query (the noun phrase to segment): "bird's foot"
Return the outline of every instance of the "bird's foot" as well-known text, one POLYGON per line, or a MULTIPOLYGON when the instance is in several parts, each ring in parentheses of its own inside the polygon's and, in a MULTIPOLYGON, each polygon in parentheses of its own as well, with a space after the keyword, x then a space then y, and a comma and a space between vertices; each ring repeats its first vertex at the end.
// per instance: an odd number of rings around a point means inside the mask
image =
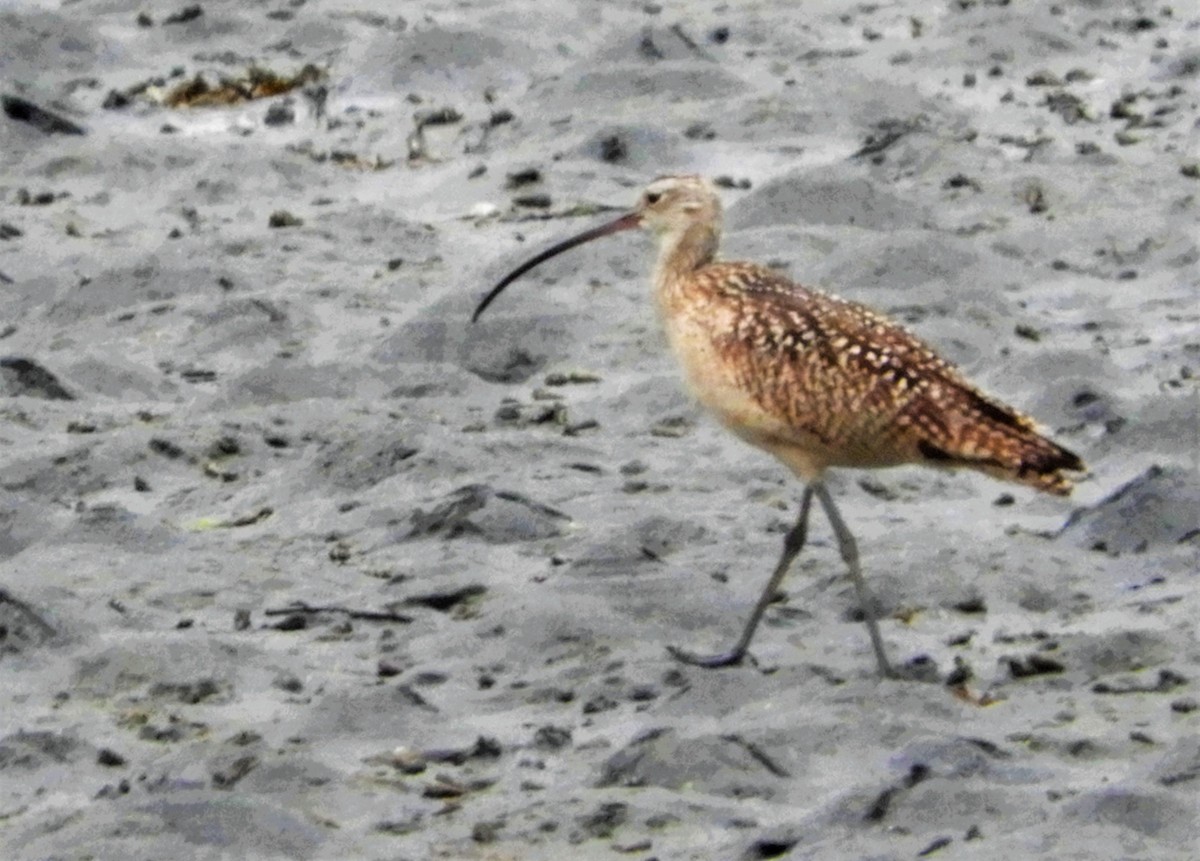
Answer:
POLYGON ((713 655, 700 655, 687 651, 675 646, 667 645, 667 651, 678 661, 691 665, 704 668, 717 668, 740 665, 743 661, 747 654, 745 649, 734 649, 726 652, 713 655))

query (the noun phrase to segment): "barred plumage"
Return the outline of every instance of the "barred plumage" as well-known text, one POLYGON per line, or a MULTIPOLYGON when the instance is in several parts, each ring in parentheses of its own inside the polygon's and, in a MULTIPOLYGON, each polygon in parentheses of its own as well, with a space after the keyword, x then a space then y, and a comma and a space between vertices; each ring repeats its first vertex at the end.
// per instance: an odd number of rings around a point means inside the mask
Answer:
POLYGON ((799 518, 785 540, 784 552, 734 648, 722 654, 700 657, 672 648, 678 659, 706 667, 739 663, 773 594, 804 542, 811 501, 815 495, 829 518, 861 603, 881 674, 893 676, 859 567, 856 544, 821 479, 829 467, 879 468, 907 464, 965 467, 1064 496, 1073 486, 1064 472, 1085 469, 1079 457, 1038 434, 1032 419, 982 393, 948 362, 903 327, 860 304, 799 286, 764 266, 716 261, 721 225, 721 202, 712 187, 698 176, 670 176, 650 183, 634 212, 550 248, 521 266, 495 286, 476 309, 475 319, 508 284, 539 263, 574 246, 617 231, 643 227, 658 235, 659 255, 654 277, 656 299, 670 343, 697 398, 733 433, 776 456, 806 482, 799 518))
POLYGON ((799 286, 766 268, 746 263, 708 263, 685 276, 682 284, 666 283, 659 290, 683 291, 689 296, 668 326, 683 347, 679 352, 698 397, 743 436, 753 436, 760 427, 772 445, 801 445, 811 465, 799 470, 805 479, 815 479, 827 467, 879 468, 908 463, 968 467, 1059 494, 1069 493, 1071 482, 1061 471, 1083 469, 1080 459, 1038 434, 1032 419, 980 392, 954 367, 907 330, 859 304, 799 286), (722 415, 723 398, 712 383, 721 379, 752 399, 762 414, 746 408, 731 416, 722 415), (718 368, 707 353, 687 348, 697 339, 714 345, 718 368))

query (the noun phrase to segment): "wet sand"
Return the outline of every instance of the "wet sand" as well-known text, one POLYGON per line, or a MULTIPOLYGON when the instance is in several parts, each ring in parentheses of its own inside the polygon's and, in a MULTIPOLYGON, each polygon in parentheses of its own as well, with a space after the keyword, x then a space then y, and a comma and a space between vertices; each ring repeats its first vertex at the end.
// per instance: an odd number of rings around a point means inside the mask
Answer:
POLYGON ((1200 778, 1197 337, 1200 19, 1185 8, 1073 1, 1031 10, 989 2, 719 6, 558 4, 206 3, 169 9, 116 1, 97 4, 7 4, 0 17, 0 480, 0 854, 7 858, 501 859, 1186 858, 1197 844, 1200 778), (930 682, 881 682, 830 532, 821 517, 743 667, 708 672, 673 662, 667 644, 710 650, 729 645, 774 563, 801 489, 776 462, 725 434, 684 395, 649 301, 650 239, 630 233, 573 251, 515 283, 476 326, 468 318, 488 286, 528 255, 629 205, 653 176, 686 172, 724 178, 726 256, 768 262, 798 281, 870 304, 912 327, 996 396, 1032 414, 1092 468, 1068 501, 970 474, 911 469, 834 475, 830 484, 860 544, 892 656, 924 671, 930 682), (310 65, 321 72, 283 95, 177 108, 165 103, 198 74, 212 86, 261 66, 286 80, 310 65))

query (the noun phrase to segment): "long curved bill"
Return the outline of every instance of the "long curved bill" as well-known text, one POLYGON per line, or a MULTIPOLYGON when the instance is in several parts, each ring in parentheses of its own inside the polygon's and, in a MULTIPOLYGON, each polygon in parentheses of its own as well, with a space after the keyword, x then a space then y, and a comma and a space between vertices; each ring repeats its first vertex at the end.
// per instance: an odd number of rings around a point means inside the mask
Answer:
POLYGON ((636 212, 630 212, 609 223, 591 229, 559 243, 549 248, 522 264, 506 276, 483 297, 472 315, 472 322, 477 321, 484 311, 507 286, 524 274, 548 259, 579 245, 610 234, 639 227, 641 222, 641 216, 636 212))

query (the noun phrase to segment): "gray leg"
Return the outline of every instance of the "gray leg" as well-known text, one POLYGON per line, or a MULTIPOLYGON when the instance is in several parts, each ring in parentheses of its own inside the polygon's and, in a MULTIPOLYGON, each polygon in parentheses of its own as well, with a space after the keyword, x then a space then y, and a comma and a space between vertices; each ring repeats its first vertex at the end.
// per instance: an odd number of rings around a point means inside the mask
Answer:
POLYGON ((856 542, 842 518, 830 494, 823 484, 816 483, 813 487, 837 538, 841 555, 848 567, 851 578, 854 584, 868 630, 880 673, 885 678, 897 678, 898 674, 893 669, 887 659, 882 638, 874 612, 873 603, 860 568, 856 542))
POLYGON ((697 655, 673 646, 668 646, 669 652, 680 661, 702 667, 713 668, 739 664, 743 660, 757 627, 767 607, 773 600, 779 585, 790 566, 805 544, 808 519, 814 490, 819 494, 823 488, 815 482, 805 487, 802 497, 799 516, 795 524, 785 536, 783 552, 769 580, 747 622, 736 644, 728 651, 713 655, 697 655))

